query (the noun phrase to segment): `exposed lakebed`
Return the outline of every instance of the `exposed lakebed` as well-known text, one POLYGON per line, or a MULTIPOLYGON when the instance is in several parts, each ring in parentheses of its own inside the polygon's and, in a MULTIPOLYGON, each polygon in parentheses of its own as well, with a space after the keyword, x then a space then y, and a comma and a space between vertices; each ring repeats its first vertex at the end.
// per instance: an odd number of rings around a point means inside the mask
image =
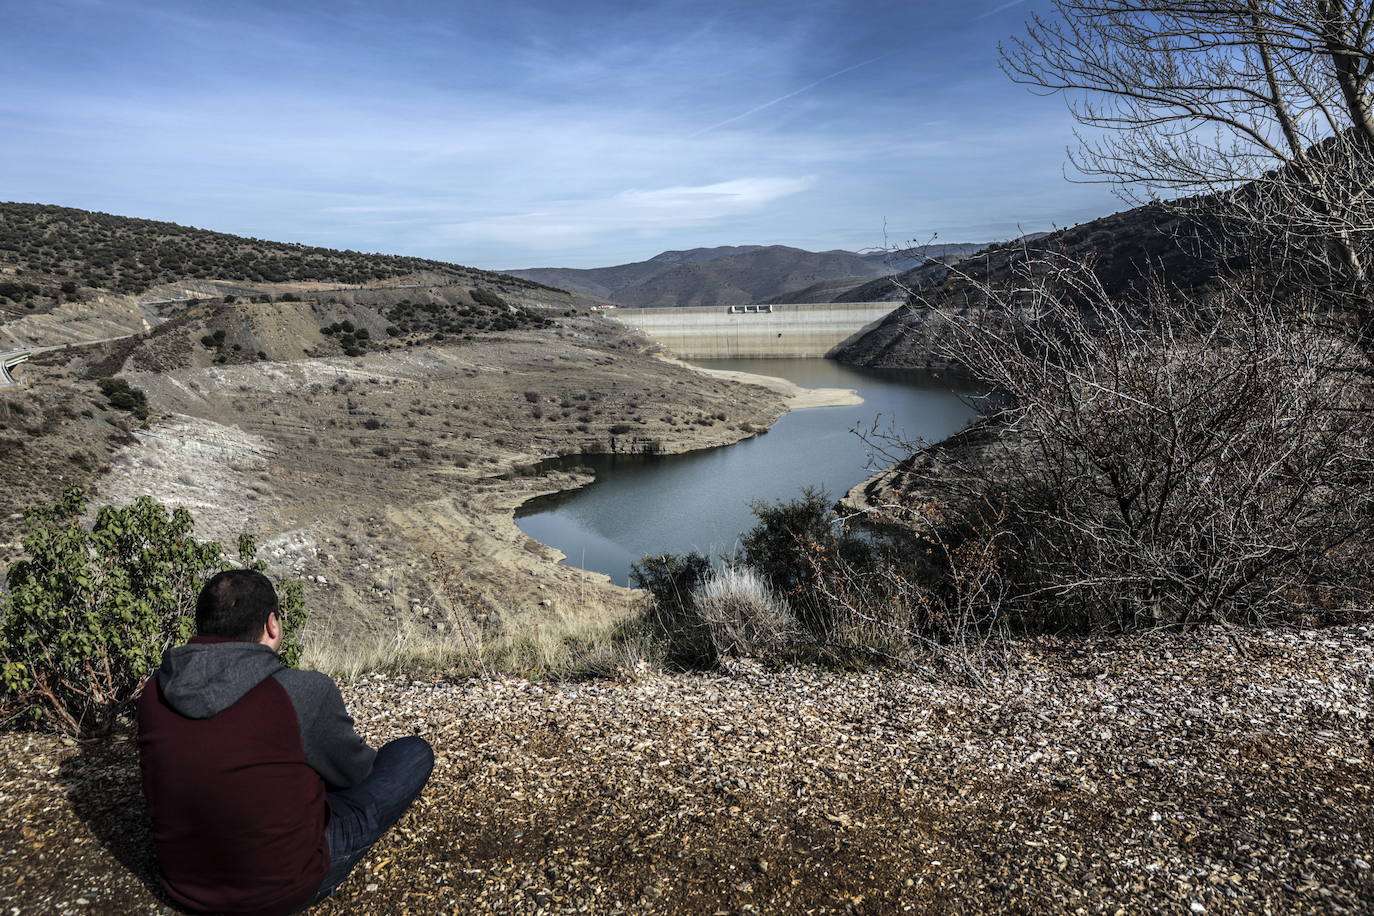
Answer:
POLYGON ((627 585, 630 565, 646 554, 697 551, 711 555, 731 552, 755 520, 748 506, 752 500, 775 501, 796 498, 806 486, 820 487, 836 498, 889 462, 857 432, 896 432, 909 440, 939 441, 963 427, 975 414, 965 389, 935 374, 908 370, 874 370, 847 366, 825 359, 692 360, 700 367, 781 377, 807 388, 854 388, 864 400, 862 404, 793 410, 779 419, 766 433, 728 446, 674 455, 578 455, 548 460, 539 469, 587 467, 595 471, 596 481, 581 489, 543 496, 522 505, 515 521, 526 534, 565 553, 570 564, 607 574, 616 584, 627 585))

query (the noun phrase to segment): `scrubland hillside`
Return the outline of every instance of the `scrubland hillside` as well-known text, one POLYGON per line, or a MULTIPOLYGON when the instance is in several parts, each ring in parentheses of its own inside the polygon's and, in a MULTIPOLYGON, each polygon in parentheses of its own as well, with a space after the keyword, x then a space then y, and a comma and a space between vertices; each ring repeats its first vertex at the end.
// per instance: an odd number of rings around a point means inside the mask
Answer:
POLYGON ((835 358, 851 364, 878 367, 928 365, 945 327, 933 311, 967 312, 987 304, 981 287, 1002 287, 1013 282, 1017 268, 1050 252, 1066 261, 1088 264, 1107 295, 1117 299, 1142 295, 1154 282, 1182 294, 1204 294, 1218 279, 1218 268, 1193 230, 1175 210, 1160 204, 1150 204, 1092 220, 1074 227, 994 245, 958 259, 952 269, 944 265, 924 265, 854 291, 854 295, 902 299, 913 293, 920 297, 921 307, 896 311, 882 325, 837 352, 835 358))
MULTIPOLYGON (((491 273, 430 259, 345 251, 242 237, 163 222, 47 205, 0 202, 0 266, 8 275, 0 289, 0 308, 34 310, 96 290, 135 294, 163 284, 199 280, 237 281, 247 283, 317 282, 335 284, 363 285, 424 272, 473 283, 490 282, 491 273)), ((533 288, 539 284, 507 278, 505 284, 533 288)))
POLYGON ((144 494, 194 510, 202 534, 230 544, 241 530, 258 535, 274 574, 306 577, 316 647, 338 658, 390 664, 405 654, 386 642, 388 626, 405 626, 414 647, 445 641, 430 556, 440 554, 457 567, 490 635, 530 640, 531 665, 568 633, 608 626, 626 612, 633 598, 599 576, 557 565, 556 553, 527 539, 512 523, 513 508, 534 494, 587 482, 586 475, 525 476, 539 458, 588 452, 675 451, 728 443, 765 427, 786 408, 777 393, 708 377, 650 357, 644 344, 612 321, 573 314, 568 294, 519 279, 436 262, 264 242, 165 224, 32 204, 1 207, 0 270, 36 287, 0 304, 0 347, 75 345, 38 353, 19 370, 19 387, 0 389, 0 511, 14 520, 22 507, 52 501, 69 483, 95 490, 97 501, 126 502, 144 494))
POLYGON ((564 310, 574 304, 571 295, 527 280, 432 260, 336 250, 246 238, 171 224, 46 205, 0 203, 0 349, 88 342, 144 332, 182 316, 184 309, 210 302, 311 302, 372 308, 369 331, 440 332, 458 333, 506 322, 507 305, 564 310))

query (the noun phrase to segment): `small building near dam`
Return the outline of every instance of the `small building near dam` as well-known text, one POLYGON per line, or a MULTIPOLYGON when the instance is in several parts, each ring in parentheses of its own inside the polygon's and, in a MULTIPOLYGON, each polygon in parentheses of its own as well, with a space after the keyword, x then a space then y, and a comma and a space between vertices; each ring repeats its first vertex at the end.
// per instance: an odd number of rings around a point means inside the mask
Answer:
POLYGON ((681 358, 775 358, 824 357, 843 344, 873 328, 902 303, 890 302, 736 305, 709 307, 622 308, 603 312, 605 316, 635 328, 681 358))

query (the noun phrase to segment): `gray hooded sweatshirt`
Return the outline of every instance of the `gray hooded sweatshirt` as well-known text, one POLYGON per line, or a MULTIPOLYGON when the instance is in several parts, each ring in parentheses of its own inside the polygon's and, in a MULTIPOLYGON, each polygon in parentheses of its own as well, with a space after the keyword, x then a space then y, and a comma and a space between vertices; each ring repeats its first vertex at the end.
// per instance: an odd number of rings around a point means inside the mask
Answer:
POLYGON ((229 708, 267 678, 273 678, 285 691, 292 704, 300 731, 305 760, 324 780, 329 790, 350 788, 361 782, 370 772, 376 753, 356 733, 338 688, 331 678, 321 672, 286 668, 272 649, 260 643, 205 640, 197 637, 188 644, 168 650, 157 673, 157 685, 168 706, 189 719, 208 719, 229 708))

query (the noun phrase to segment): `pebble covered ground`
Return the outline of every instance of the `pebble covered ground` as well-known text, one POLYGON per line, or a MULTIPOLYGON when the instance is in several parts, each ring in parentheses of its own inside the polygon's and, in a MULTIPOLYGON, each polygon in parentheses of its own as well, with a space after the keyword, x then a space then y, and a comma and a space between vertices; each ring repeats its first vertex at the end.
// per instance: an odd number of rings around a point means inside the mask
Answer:
MULTIPOLYGON (((977 688, 931 672, 840 673, 805 666, 775 671, 745 661, 712 675, 649 674, 624 680, 545 684, 508 680, 444 682, 370 675, 344 689, 363 734, 375 742, 417 732, 436 745, 438 765, 424 796, 318 913, 1180 913, 1374 913, 1374 626, 1330 629, 1144 636, 1112 642, 1041 638, 1014 643, 1008 667, 977 688)), ((48 736, 1 734, 0 913, 162 913, 137 783, 135 746, 127 737, 82 748, 48 736)))

